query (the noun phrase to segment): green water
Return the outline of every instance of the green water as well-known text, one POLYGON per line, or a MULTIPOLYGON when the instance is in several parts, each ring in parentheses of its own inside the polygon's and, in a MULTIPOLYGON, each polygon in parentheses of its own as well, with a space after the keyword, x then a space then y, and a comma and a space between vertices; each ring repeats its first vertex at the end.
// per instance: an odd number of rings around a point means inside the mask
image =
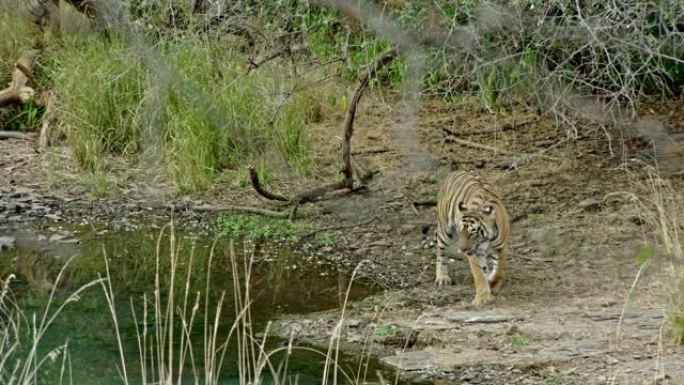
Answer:
MULTIPOLYGON (((106 275, 105 257, 108 262, 129 383, 142 384, 138 337, 143 325, 143 303, 152 301, 155 288, 155 277, 159 277, 163 287, 168 287, 171 275, 171 255, 167 230, 160 239, 160 227, 150 223, 139 230, 110 232, 88 227, 62 229, 32 224, 19 227, 0 228, 0 236, 7 235, 17 238, 17 249, 0 252, 0 276, 4 278, 14 273, 17 277, 11 284, 13 298, 29 324, 34 314, 39 318, 44 313, 51 289, 61 268, 70 260, 62 280, 58 282, 53 310, 82 285, 106 275), (45 239, 66 232, 61 241, 45 239), (159 274, 155 271, 159 255, 159 274)), ((236 277, 243 291, 245 287, 245 268, 251 266, 249 284, 253 330, 258 336, 268 321, 283 313, 301 313, 340 308, 340 290, 346 290, 347 277, 311 258, 283 248, 273 249, 218 238, 214 251, 209 274, 207 268, 214 238, 200 237, 175 231, 178 249, 175 271, 177 309, 181 308, 186 279, 188 277, 191 304, 199 294, 201 306, 208 306, 211 320, 220 298, 224 298, 219 324, 219 335, 226 335, 236 318, 233 290, 236 277), (231 244, 238 267, 234 272, 231 261, 231 244)), ((82 293, 77 301, 68 304, 48 330, 37 349, 39 358, 64 343, 68 343, 68 355, 56 355, 54 360, 47 360, 39 371, 42 383, 57 384, 61 377, 64 384, 122 384, 120 353, 111 314, 101 285, 95 285, 82 293)), ((321 382, 324 356, 296 350, 289 358, 287 373, 292 381, 301 384, 317 384, 321 382)), ((218 383, 237 384, 237 348, 233 342, 228 348, 218 383)), ((203 323, 202 310, 196 324, 189 332, 194 345, 202 345, 203 323)), ((357 282, 352 286, 351 299, 358 299, 373 293, 373 287, 357 282)), ((341 366, 349 372, 355 373, 364 357, 342 356, 341 366)), ((191 365, 186 365, 183 383, 195 383, 191 365)), ((13 354, 11 361, 24 358, 29 344, 23 343, 21 349, 13 354)), ((201 366, 203 362, 201 346, 195 346, 195 364, 201 366)), ((287 341, 271 338, 267 345, 268 349, 277 348, 287 341)), ((382 369, 377 362, 370 360, 369 374, 382 369)), ((148 330, 153 330, 154 324, 147 322, 148 330)), ((275 359, 274 364, 279 365, 283 359, 275 359)))

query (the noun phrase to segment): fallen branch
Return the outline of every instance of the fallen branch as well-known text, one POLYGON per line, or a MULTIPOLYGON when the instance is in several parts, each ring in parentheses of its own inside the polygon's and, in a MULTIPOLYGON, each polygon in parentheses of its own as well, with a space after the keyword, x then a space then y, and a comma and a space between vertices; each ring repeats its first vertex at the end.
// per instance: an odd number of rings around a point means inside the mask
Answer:
POLYGON ((29 50, 23 54, 15 64, 15 68, 12 75, 12 79, 7 89, 0 90, 0 108, 11 104, 22 104, 26 103, 32 99, 35 93, 34 89, 29 86, 33 65, 37 52, 33 50, 29 50))
POLYGON ((33 140, 37 134, 33 133, 26 133, 11 131, 0 131, 0 139, 12 139, 29 140, 33 140))
POLYGON ((375 216, 369 219, 358 223, 352 224, 323 227, 309 232, 301 236, 300 239, 303 240, 322 232, 335 230, 339 230, 357 227, 364 226, 371 223, 379 218, 375 216))

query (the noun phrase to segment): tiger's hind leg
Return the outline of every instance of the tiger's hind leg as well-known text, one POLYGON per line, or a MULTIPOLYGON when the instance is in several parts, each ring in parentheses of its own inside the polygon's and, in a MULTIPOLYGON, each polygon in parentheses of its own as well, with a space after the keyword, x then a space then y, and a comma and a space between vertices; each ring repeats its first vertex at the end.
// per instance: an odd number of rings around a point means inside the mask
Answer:
POLYGON ((479 306, 488 303, 492 298, 490 286, 488 279, 484 272, 480 263, 480 258, 477 256, 468 255, 467 257, 469 262, 471 272, 473 277, 476 294, 472 302, 472 305, 479 306))
POLYGON ((506 247, 495 251, 492 256, 493 262, 492 271, 488 277, 488 282, 491 289, 493 291, 498 289, 502 283, 504 270, 507 254, 507 248, 506 247))

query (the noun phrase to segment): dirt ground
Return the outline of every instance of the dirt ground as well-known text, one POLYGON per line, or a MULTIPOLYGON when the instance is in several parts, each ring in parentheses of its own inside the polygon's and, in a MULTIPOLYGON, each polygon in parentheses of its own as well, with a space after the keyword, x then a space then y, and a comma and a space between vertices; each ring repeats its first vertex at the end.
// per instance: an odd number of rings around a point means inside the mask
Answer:
MULTIPOLYGON (((314 228, 330 227, 331 246, 304 242, 301 247, 338 262, 350 272, 361 262, 358 275, 389 290, 347 307, 341 340, 349 349, 371 349, 387 363, 416 378, 458 384, 684 384, 684 352, 666 333, 667 268, 673 263, 658 247, 651 224, 633 196, 649 197, 649 145, 638 140, 621 141, 618 131, 576 121, 576 139, 567 141, 569 124, 522 109, 491 113, 468 99, 457 105, 430 100, 423 104, 417 129, 418 147, 438 161, 433 169, 413 170, 390 134, 399 109, 369 98, 359 112, 352 146, 363 166, 379 172, 365 192, 302 207, 302 212, 314 228), (453 286, 434 288, 434 249, 426 246, 424 232, 433 233, 433 208, 412 203, 434 199, 440 181, 450 170, 477 169, 498 186, 512 215, 511 253, 504 283, 493 303, 478 309, 469 305, 474 293, 466 261, 454 254, 449 263, 453 286), (654 247, 655 255, 640 273, 634 257, 645 246, 654 247)), ((0 204, 2 220, 104 220, 116 227, 141 218, 168 217, 172 203, 176 218, 198 228, 211 229, 214 215, 192 209, 203 204, 230 203, 265 205, 248 186, 219 187, 201 196, 175 197, 163 183, 139 177, 145 170, 127 170, 125 164, 112 172, 118 192, 105 198, 93 198, 83 181, 68 166, 66 149, 54 148, 47 154, 37 154, 29 142, 0 141, 0 204)), ((317 178, 270 185, 271 189, 288 192, 333 181, 337 176, 339 142, 329 140, 338 134, 343 116, 339 113, 315 128, 317 178)), ((337 311, 280 319, 274 327, 274 332, 325 346, 341 314, 337 311)), ((677 101, 643 110, 645 114, 661 117, 672 130, 683 130, 684 103, 677 101)), ((680 176, 657 180, 658 185, 681 192, 684 182, 680 176)), ((224 180, 236 179, 235 172, 225 174, 224 180)))

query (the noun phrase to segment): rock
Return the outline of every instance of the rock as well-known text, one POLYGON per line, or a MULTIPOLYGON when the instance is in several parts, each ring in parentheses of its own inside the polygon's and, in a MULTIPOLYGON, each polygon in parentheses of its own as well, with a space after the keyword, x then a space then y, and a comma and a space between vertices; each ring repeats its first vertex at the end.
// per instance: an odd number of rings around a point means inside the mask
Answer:
POLYGON ((6 236, 2 236, 1 238, 0 236, 0 251, 2 251, 6 249, 14 249, 16 246, 16 239, 13 237, 6 236))

